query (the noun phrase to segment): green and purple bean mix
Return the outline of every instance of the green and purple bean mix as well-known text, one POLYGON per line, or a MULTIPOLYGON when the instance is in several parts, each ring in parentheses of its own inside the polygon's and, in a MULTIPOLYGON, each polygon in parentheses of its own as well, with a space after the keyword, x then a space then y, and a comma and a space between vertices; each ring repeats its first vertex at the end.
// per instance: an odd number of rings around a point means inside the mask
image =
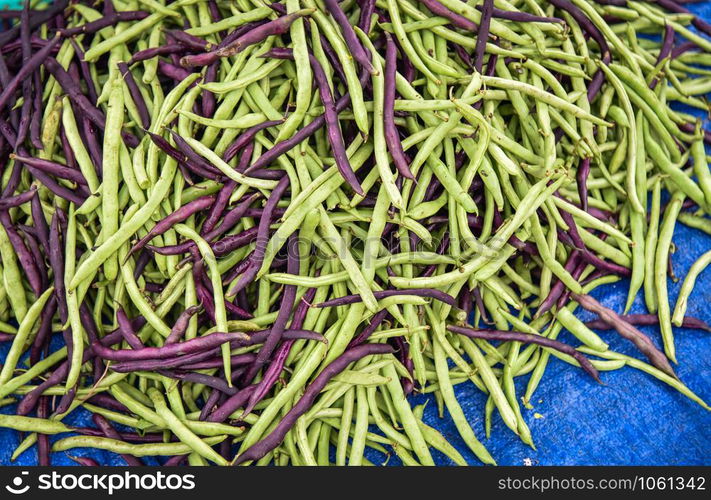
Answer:
POLYGON ((709 409, 675 374, 674 327, 710 329, 702 321, 684 314, 697 276, 711 261, 708 251, 692 266, 676 305, 668 301, 667 278, 673 231, 678 222, 710 233, 711 179, 705 148, 711 137, 698 119, 670 105, 674 102, 709 112, 705 95, 711 91, 711 28, 676 0, 175 0, 57 0, 50 5, 28 0, 22 10, 1 12, 0 59, 0 340, 10 346, 0 372, 0 403, 16 403, 15 414, 0 414, 0 426, 24 432, 16 455, 36 445, 40 464, 49 464, 51 454, 82 446, 116 452, 130 465, 141 465, 141 456, 169 456, 167 464, 228 464, 329 465, 369 465, 367 449, 395 455, 406 465, 434 465, 431 450, 439 450, 459 465, 467 462, 407 399, 410 394, 430 393, 481 463, 496 463, 466 419, 452 388, 472 383, 489 398, 483 410, 488 434, 494 412, 527 445, 534 442, 520 407, 531 402, 551 355, 585 371, 594 385, 602 372, 628 366, 644 371, 709 409), (589 296, 591 289, 629 277, 627 310, 611 311, 589 296), (638 358, 615 353, 594 329, 615 331, 639 350, 638 358), (62 419, 80 406, 93 414, 94 427, 69 427, 62 419), (658 325, 663 351, 636 325, 658 325), (644 298, 648 314, 626 314, 637 296, 644 298), (586 325, 575 314, 584 308, 599 318, 586 325), (563 330, 573 334, 577 346, 556 339, 563 330), (52 338, 63 340, 59 350, 49 349, 52 338), (50 443, 48 435, 74 432, 50 443), (516 377, 528 381, 517 394, 516 377))

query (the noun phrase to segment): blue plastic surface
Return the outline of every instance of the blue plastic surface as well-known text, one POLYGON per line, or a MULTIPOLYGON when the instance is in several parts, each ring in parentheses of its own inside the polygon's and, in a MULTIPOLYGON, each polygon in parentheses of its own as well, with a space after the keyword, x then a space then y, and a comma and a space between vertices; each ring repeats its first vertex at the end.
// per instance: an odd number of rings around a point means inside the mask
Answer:
MULTIPOLYGON (((477 435, 500 465, 711 465, 711 413, 663 383, 637 370, 627 367, 617 371, 602 373, 603 386, 594 382, 580 370, 552 357, 533 401, 533 409, 521 409, 531 430, 537 450, 527 447, 507 428, 495 412, 490 440, 484 437, 483 413, 485 398, 472 384, 466 383, 455 386, 457 397, 477 435)), ((711 333, 675 328, 679 378, 705 401, 711 402, 711 333)), ((673 256, 673 269, 678 276, 684 276, 692 262, 711 247, 711 236, 678 224, 673 238, 678 250, 673 256)), ((412 398, 414 405, 428 400, 425 417, 427 423, 438 428, 472 465, 479 463, 462 441, 447 414, 440 420, 433 398, 419 396, 412 398)), ((711 323, 711 267, 699 277, 686 313, 711 323)), ((36 449, 30 449, 12 463, 9 458, 20 441, 20 433, 0 428, 0 465, 36 465, 36 449)), ((627 293, 627 281, 596 289, 593 295, 605 305, 621 313, 627 293)), ((125 465, 121 458, 113 453, 77 448, 70 453, 76 456, 90 456, 103 465, 125 465)), ((613 350, 640 358, 632 345, 610 330, 600 334, 613 350)), ((78 409, 64 420, 69 425, 90 426, 89 413, 78 409)), ((687 5, 707 20, 711 20, 711 2, 687 5)), ((66 453, 52 453, 52 465, 76 465, 66 453)), ((657 327, 642 328, 659 347, 661 343, 657 327)), ((681 284, 669 281, 669 290, 672 308, 681 284)), ((640 292, 632 312, 646 312, 640 292)), ((517 383, 517 394, 522 395, 528 376, 517 383)), ((559 339, 574 345, 579 343, 564 332, 559 339)), ((437 464, 450 465, 449 460, 435 452, 437 464)), ((146 465, 159 465, 163 460, 146 458, 146 465)), ((594 319, 590 313, 577 312, 583 320, 594 319)), ((0 344, 0 359, 4 358, 8 346, 0 344)), ((0 409, 2 413, 14 413, 14 405, 0 409)), ((383 456, 370 455, 372 461, 383 461, 383 456)), ((397 460, 391 459, 388 464, 398 464, 397 460)))

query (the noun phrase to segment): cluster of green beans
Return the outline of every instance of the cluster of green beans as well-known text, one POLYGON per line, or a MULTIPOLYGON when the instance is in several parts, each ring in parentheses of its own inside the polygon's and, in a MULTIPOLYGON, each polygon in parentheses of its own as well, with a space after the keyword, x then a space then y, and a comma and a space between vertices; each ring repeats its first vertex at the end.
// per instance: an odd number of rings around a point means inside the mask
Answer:
MULTIPOLYGON (((61 30, 51 20, 32 29, 41 38, 62 37, 51 56, 61 68, 41 67, 41 147, 1 147, 1 187, 14 186, 0 201, 0 336, 9 346, 0 374, 0 405, 29 411, 0 415, 0 426, 26 433, 13 459, 50 435, 77 432, 53 442, 52 453, 83 447, 112 451, 127 457, 168 456, 170 464, 330 465, 366 465, 373 451, 397 456, 404 465, 434 465, 433 448, 461 466, 468 461, 441 433, 423 421, 424 406, 411 407, 409 394, 432 394, 440 415, 451 419, 469 450, 483 463, 495 464, 456 397, 454 385, 471 383, 486 395, 485 430, 488 438, 495 413, 526 445, 535 446, 525 416, 552 356, 592 374, 629 367, 645 372, 709 409, 674 373, 674 327, 706 325, 684 314, 697 277, 711 261, 708 251, 691 268, 674 308, 667 294, 667 273, 677 222, 710 234, 711 182, 701 123, 672 102, 709 112, 706 95, 711 89, 711 40, 690 27, 695 16, 643 1, 597 2, 590 0, 390 0, 329 2, 322 0, 116 0, 67 5, 61 30), (160 365, 197 351, 149 357, 180 341, 191 347, 217 334, 229 334, 209 360, 160 365), (614 333, 595 331, 575 315, 583 305, 639 348, 646 361, 611 350, 608 342, 614 333), (630 285, 625 310, 615 313, 588 301, 591 290, 627 277, 630 285), (123 435, 68 427, 62 420, 79 407, 132 431, 123 435), (235 29, 250 33, 293 14, 287 26, 230 51, 216 49, 235 29), (147 14, 63 37, 60 33, 129 11, 147 14), (632 324, 658 324, 664 355, 632 324), (77 86, 84 99, 97 92, 90 109, 61 79, 61 70, 80 77, 77 86), (208 231, 241 207, 240 218, 216 237, 208 231), (641 295, 649 312, 642 320, 625 315, 641 295), (556 340, 566 330, 581 344, 574 349, 556 340), (63 335, 65 345, 50 354, 48 338, 63 335), (34 172, 43 167, 56 178, 56 188, 34 172), (16 233, 36 261, 19 252, 16 233), (101 340, 117 332, 124 336, 102 347, 101 340), (23 204, 10 198, 36 189, 23 204), (44 246, 42 223, 55 238, 44 246), (97 112, 105 120, 103 129, 91 121, 97 112), (32 268, 44 286, 33 288, 32 268), (516 387, 519 378, 528 380, 522 394, 516 387), (228 153, 242 139, 241 155, 228 153)), ((11 123, 11 112, 2 110, 1 121, 11 123)))

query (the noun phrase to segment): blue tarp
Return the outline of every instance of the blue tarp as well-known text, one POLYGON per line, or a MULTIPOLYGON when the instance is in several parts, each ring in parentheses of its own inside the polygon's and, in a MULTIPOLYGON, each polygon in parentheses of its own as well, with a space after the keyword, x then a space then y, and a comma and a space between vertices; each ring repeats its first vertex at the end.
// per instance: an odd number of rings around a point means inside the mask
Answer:
MULTIPOLYGON (((456 394, 477 435, 500 465, 711 465, 711 413, 660 381, 629 367, 613 372, 602 373, 602 385, 595 383, 580 370, 552 357, 542 381, 532 400, 533 409, 522 408, 523 415, 531 430, 536 450, 524 445, 495 414, 490 439, 484 437, 484 397, 471 383, 457 385, 456 394)), ((707 402, 711 402, 711 333, 675 328, 678 365, 675 369, 681 381, 707 402)), ((673 257, 673 268, 677 276, 684 276, 695 259, 711 248, 711 236, 679 224, 673 236, 677 249, 673 257)), ((429 402, 424 415, 427 423, 438 428, 471 464, 479 463, 462 441, 447 414, 440 420, 433 398, 413 397, 413 403, 429 402)), ((707 269, 698 279, 687 313, 711 324, 711 269, 707 269)), ((593 295, 605 305, 621 313, 627 293, 627 281, 596 289, 593 295)), ((0 465, 11 465, 10 456, 20 441, 19 433, 0 428, 0 465)), ((121 458, 112 453, 77 448, 70 453, 76 456, 91 456, 103 465, 125 465, 121 458)), ((612 331, 599 332, 613 350, 640 358, 632 345, 612 331)), ((68 425, 91 426, 89 413, 78 409, 64 420, 68 425)), ((30 448, 13 464, 32 465, 37 463, 36 451, 30 448)), ((711 2, 688 6, 706 19, 711 20, 711 2)), ((65 453, 53 453, 52 465, 76 465, 65 453)), ((641 328, 661 347, 658 328, 641 328)), ((633 306, 633 313, 646 313, 641 294, 633 306)), ((680 284, 669 281, 670 298, 675 301, 680 284)), ((523 394, 528 376, 517 383, 517 394, 523 394)), ((435 451, 437 464, 448 465, 450 461, 435 451)), ((576 345, 577 341, 564 332, 559 339, 576 345)), ((149 465, 159 465, 161 459, 143 459, 149 465)), ((578 312, 582 320, 594 319, 589 313, 578 312)), ((0 359, 4 358, 8 345, 0 345, 0 359)), ((14 413, 14 405, 0 409, 2 413, 14 413)), ((373 455, 370 460, 382 461, 384 457, 373 455)))

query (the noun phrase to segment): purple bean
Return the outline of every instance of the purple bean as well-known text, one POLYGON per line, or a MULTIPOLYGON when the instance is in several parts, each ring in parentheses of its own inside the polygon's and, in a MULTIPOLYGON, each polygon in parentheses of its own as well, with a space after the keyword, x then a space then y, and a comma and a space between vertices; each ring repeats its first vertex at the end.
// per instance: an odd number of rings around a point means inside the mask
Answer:
MULTIPOLYGON (((50 457, 51 452, 51 448, 48 435, 40 433, 37 436, 38 465, 43 466, 51 466, 51 461, 50 457)), ((49 409, 50 397, 42 397, 38 406, 38 410, 37 414, 38 418, 49 418, 49 409)))
MULTIPOLYGON (((324 114, 327 131, 327 137, 332 150, 333 156, 337 167, 342 176, 355 192, 362 196, 366 196, 350 165, 339 123, 338 114, 327 77, 321 65, 313 55, 309 54, 309 58, 311 63, 314 79, 319 92, 324 110, 324 114)), ((291 49, 277 48, 266 53, 263 57, 270 57, 290 59, 294 56, 291 49)), ((254 170, 254 165, 249 170, 254 170)))
MULTIPOLYGON (((28 78, 22 81, 22 92, 23 102, 20 113, 19 123, 17 127, 17 136, 15 144, 15 148, 19 147, 24 141, 29 130, 29 122, 31 117, 32 97, 32 79, 28 78)), ((20 36, 22 59, 22 65, 25 66, 28 62, 32 55, 32 47, 30 38, 29 19, 29 7, 26 3, 20 18, 20 36)))
POLYGON ((201 352, 212 349, 230 341, 237 340, 246 340, 250 338, 241 332, 233 332, 225 333, 217 332, 205 336, 188 340, 178 344, 171 344, 161 347, 145 347, 139 350, 114 350, 104 346, 97 342, 93 343, 92 346, 96 355, 104 359, 115 361, 131 361, 161 359, 166 359, 201 352))
POLYGON ((480 316, 482 320, 485 324, 494 324, 488 316, 486 308, 482 297, 480 288, 477 287, 472 290, 472 295, 476 306, 479 312, 480 316))
MULTIPOLYGON (((296 285, 285 285, 279 310, 271 329, 271 333, 258 352, 256 359, 245 375, 244 381, 245 385, 250 383, 269 358, 276 347, 280 342, 293 308, 297 289, 296 285)), ((287 258, 287 274, 299 274, 300 258, 298 252, 298 244, 295 234, 291 234, 288 244, 290 249, 287 258)), ((263 380, 248 406, 249 412, 264 395, 275 381, 281 369, 276 374, 271 370, 266 370, 265 379, 268 372, 273 379, 263 380)), ((281 358, 282 366, 288 352, 287 348, 285 354, 282 348, 281 357, 277 355, 277 360, 281 358)))
POLYGON ((228 295, 234 296, 237 292, 245 287, 254 280, 263 260, 269 238, 269 231, 274 210, 284 194, 289 184, 289 177, 284 177, 278 182, 276 187, 272 191, 265 205, 263 213, 258 226, 257 240, 255 249, 249 260, 249 265, 228 295))
POLYGON ((157 47, 151 47, 147 49, 140 50, 131 56, 131 58, 128 62, 129 66, 142 61, 146 61, 155 57, 166 55, 174 54, 185 51, 185 47, 177 43, 171 43, 157 47))
POLYGON ((61 40, 59 37, 54 37, 47 45, 34 54, 29 60, 25 62, 12 80, 4 87, 0 97, 0 110, 8 105, 12 105, 14 101, 12 99, 19 86, 25 81, 27 81, 31 74, 41 65, 53 60, 49 55, 61 40))
MULTIPOLYGON (((280 142, 267 151, 254 162, 247 171, 266 167, 277 158, 286 153, 312 135, 326 124, 326 120, 325 115, 320 115, 314 119, 307 125, 302 128, 295 133, 290 138, 280 142)), ((336 111, 340 113, 350 104, 350 95, 346 92, 336 103, 336 111)), ((367 72, 361 78, 361 84, 365 83, 367 72)))
POLYGON ((214 51, 201 54, 184 56, 180 61, 181 65, 187 68, 197 66, 202 66, 211 64, 222 57, 230 57, 239 53, 249 46, 260 42, 270 36, 281 35, 287 32, 294 21, 313 12, 309 9, 304 9, 299 11, 283 16, 256 27, 247 32, 226 46, 222 46, 214 51))
POLYGON ((131 323, 126 314, 122 306, 119 305, 116 312, 117 318, 118 328, 124 339, 129 345, 133 349, 139 350, 145 347, 143 343, 133 331, 131 323))
MULTIPOLYGON (((242 418, 251 413, 254 408, 263 398, 276 383, 284 367, 287 358, 295 341, 287 341, 279 347, 270 364, 264 373, 262 380, 257 385, 257 387, 250 397, 248 402, 243 412, 242 418)), ((257 365, 259 355, 255 363, 253 366, 257 365)))
POLYGON ((284 120, 280 120, 266 121, 260 124, 254 126, 246 130, 236 138, 234 142, 227 147, 223 155, 223 159, 225 162, 229 162, 235 157, 238 152, 252 142, 257 133, 263 129, 281 124, 284 120))
MULTIPOLYGON (((631 325, 649 326, 659 324, 659 317, 655 314, 630 314, 626 315, 619 315, 620 318, 631 325)), ((711 332, 711 326, 697 318, 689 316, 684 316, 681 328, 699 329, 711 332)), ((605 330, 613 329, 614 326, 602 319, 585 322, 586 326, 594 329, 605 330)))
POLYGON ((41 289, 46 289, 48 282, 47 270, 45 266, 45 261, 36 239, 32 232, 26 231, 21 225, 19 228, 24 236, 24 240, 35 264, 37 270, 40 276, 41 289))
POLYGON ((213 45, 210 43, 198 37, 189 34, 181 30, 168 30, 165 35, 174 40, 179 44, 188 49, 195 51, 208 51, 212 49, 213 45))
POLYGON ((42 292, 42 281, 36 264, 31 254, 22 238, 16 229, 7 211, 0 211, 0 222, 4 228, 8 238, 14 250, 18 260, 32 289, 35 296, 39 297, 42 292))
POLYGON ((57 301, 55 296, 52 296, 47 303, 40 316, 40 324, 30 352, 30 364, 33 364, 40 360, 42 354, 47 348, 51 338, 52 320, 57 310, 57 301))
POLYGON ((95 104, 98 99, 96 88, 89 65, 85 60, 83 48, 80 45, 75 38, 71 38, 70 42, 75 50, 76 56, 79 62, 79 67, 84 82, 87 87, 87 93, 91 103, 95 104))
POLYGON ((297 419, 310 409, 316 398, 330 380, 341 372, 348 366, 366 356, 393 353, 392 347, 385 344, 364 344, 347 350, 323 369, 306 388, 301 398, 281 420, 270 434, 238 455, 233 462, 236 465, 261 458, 276 447, 284 438, 286 434, 295 424, 297 419))
MULTIPOLYGON (((215 94, 206 90, 202 94, 201 98, 202 98, 201 106, 202 116, 209 117, 213 116, 217 102, 215 94)), ((203 84, 213 82, 215 81, 219 67, 219 64, 216 62, 208 66, 203 80, 203 84)))
POLYGON ((89 457, 78 456, 66 455, 73 461, 82 466, 93 467, 99 467, 102 465, 95 460, 89 457))
POLYGON ((487 42, 489 35, 490 24, 494 5, 492 0, 484 0, 481 10, 480 26, 477 32, 477 37, 473 59, 475 68, 477 72, 481 73, 483 68, 483 62, 487 42))
POLYGON ((210 245, 216 256, 224 256, 237 249, 245 246, 255 241, 258 235, 258 227, 254 227, 240 233, 228 236, 210 245))
POLYGON ((168 44, 157 47, 153 47, 139 51, 133 54, 127 65, 132 65, 136 63, 154 58, 163 55, 168 55, 183 52, 185 51, 185 47, 177 42, 173 44, 168 44))
MULTIPOLYGON (((225 36, 219 43, 216 48, 223 48, 228 46, 245 34, 262 25, 268 22, 265 18, 262 20, 248 23, 241 26, 237 28, 225 36)), ((269 5, 269 7, 274 8, 274 3, 269 5)), ((284 7, 284 14, 286 14, 286 11, 284 7)))
POLYGON ((331 15, 336 23, 341 29, 341 33, 354 59, 367 71, 374 75, 376 71, 371 62, 370 57, 358 38, 349 20, 340 6, 337 0, 324 0, 325 7, 331 15))
POLYGON ((138 371, 154 371, 166 369, 180 368, 207 360, 219 355, 220 351, 219 348, 205 351, 167 359, 153 359, 133 361, 118 362, 111 365, 111 369, 116 372, 124 373, 138 371))
POLYGON ((161 73, 169 78, 178 82, 182 81, 189 77, 192 73, 183 68, 169 63, 159 59, 158 64, 158 69, 161 73))
POLYGON ((414 180, 414 176, 409 167, 409 162, 404 152, 394 120, 395 93, 396 93, 395 85, 397 69, 397 51, 396 46, 390 34, 385 33, 386 43, 386 52, 384 74, 384 92, 383 101, 384 111, 383 120, 384 132, 388 150, 391 154, 394 163, 398 171, 402 176, 414 180))
POLYGON ((65 325, 68 319, 68 309, 66 301, 66 293, 64 279, 64 265, 63 244, 61 236, 60 219, 60 213, 58 210, 52 218, 49 234, 49 244, 47 252, 49 263, 53 271, 54 279, 54 294, 57 300, 60 321, 65 325))
MULTIPOLYGON (((587 267, 589 265, 581 259, 578 263, 578 265, 575 269, 571 274, 575 280, 579 280, 587 267)), ((558 309, 562 308, 569 302, 571 291, 566 287, 561 295, 558 299, 557 304, 556 303, 558 309)), ((594 275, 600 271, 597 271, 591 274, 594 275)))
POLYGON ((315 81, 320 93, 322 104, 324 107, 324 115, 326 123, 327 135, 338 170, 346 181, 357 194, 364 196, 365 194, 350 165, 345 146, 339 125, 338 112, 329 85, 328 80, 319 62, 313 55, 309 54, 309 57, 313 71, 315 81))
POLYGON ((76 396, 77 386, 75 386, 67 390, 65 394, 61 397, 59 402, 55 410, 55 414, 59 414, 64 413, 68 411, 76 396))
POLYGON ((176 132, 171 129, 168 129, 172 136, 179 151, 184 154, 189 162, 198 166, 203 170, 213 172, 217 175, 222 175, 220 171, 201 156, 195 152, 185 139, 176 132))
POLYGON ((95 167, 98 178, 101 178, 103 174, 102 170, 103 160, 103 155, 95 127, 85 114, 82 118, 82 130, 85 144, 91 160, 95 167))
POLYGON ((421 0, 422 3, 434 14, 448 19, 455 27, 470 31, 477 32, 479 27, 475 23, 464 17, 451 11, 443 5, 438 0, 421 0))
POLYGON ((369 323, 350 343, 348 347, 351 348, 363 344, 375 331, 378 327, 385 319, 389 314, 386 309, 382 309, 372 316, 369 323))
MULTIPOLYGON (((492 10, 492 17, 500 19, 510 20, 516 22, 532 22, 555 23, 563 24, 565 20, 554 17, 539 16, 525 12, 515 11, 507 11, 494 7, 492 10)), ((483 11, 483 6, 476 6, 477 10, 483 11)))
POLYGON ((674 371, 666 357, 652 342, 649 337, 626 321, 615 312, 599 303, 596 299, 588 295, 572 293, 571 296, 576 301, 585 309, 596 314, 605 322, 613 326, 616 331, 623 337, 632 342, 649 360, 654 366, 672 377, 677 378, 674 371))
POLYGON ((217 377, 199 373, 185 372, 181 372, 169 370, 160 370, 159 373, 164 376, 178 380, 190 382, 207 386, 217 390, 222 393, 232 395, 239 391, 237 388, 230 386, 223 380, 217 377))
POLYGON ((582 210, 587 212, 588 206, 588 196, 587 179, 590 173, 591 165, 590 158, 584 158, 581 162, 576 173, 576 181, 582 210))
POLYGON ((11 153, 10 158, 47 173, 70 181, 78 184, 87 185, 86 180, 80 171, 52 161, 22 156, 11 153))
MULTIPOLYGON (((91 416, 94 423, 108 439, 122 440, 121 435, 117 432, 106 418, 99 414, 95 414, 91 416)), ((145 465, 141 460, 132 455, 126 454, 119 454, 124 460, 128 466, 141 466, 145 465)))
MULTIPOLYGON (((68 0, 58 0, 51 4, 47 9, 36 12, 31 15, 28 23, 31 31, 44 24, 65 10, 68 4, 68 0)), ((0 33, 0 48, 10 41, 15 39, 20 31, 17 25, 9 29, 0 33)))
MULTIPOLYGON (((195 363, 182 365, 180 369, 192 371, 215 368, 221 368, 223 365, 223 361, 221 357, 216 357, 216 358, 195 363)), ((247 353, 245 354, 235 355, 231 356, 231 366, 238 366, 250 364, 254 361, 256 355, 251 353, 247 353)))
MULTIPOLYGON (((565 289, 565 285, 561 280, 557 280, 553 286, 551 287, 547 296, 543 300, 538 307, 535 317, 539 317, 551 309, 556 303, 565 289)), ((564 266, 564 269, 571 274, 578 266, 580 262, 580 251, 574 249, 570 254, 564 266)))
POLYGON ((17 207, 21 205, 31 201, 35 196, 37 192, 37 187, 33 185, 29 190, 18 195, 0 199, 0 210, 5 210, 10 208, 17 207))
POLYGON ((631 276, 631 271, 627 268, 616 264, 607 262, 588 250, 583 240, 578 231, 578 229, 573 217, 569 212, 561 211, 560 215, 569 228, 567 235, 569 235, 575 248, 580 251, 580 255, 581 259, 601 270, 611 273, 627 277, 631 276))
POLYGON ((201 235, 208 233, 214 228, 229 202, 229 200, 237 186, 236 180, 228 179, 218 193, 207 217, 200 230, 201 235))
MULTIPOLYGON (((33 109, 32 111, 33 115, 30 124, 30 128, 29 132, 30 136, 30 142, 36 149, 41 150, 43 149, 43 144, 41 138, 41 126, 43 109, 42 108, 42 93, 36 90, 33 97, 33 109)), ((39 70, 36 70, 33 75, 35 89, 41 89, 41 79, 39 70)))
MULTIPOLYGON (((452 45, 456 54, 469 69, 473 69, 474 67, 473 59, 471 57, 464 47, 456 43, 451 42, 452 45)), ((462 151, 460 156, 464 157, 466 152, 462 151)))
MULTIPOLYGON (((665 58, 669 58, 671 55, 674 43, 675 33, 674 29, 670 24, 665 24, 665 28, 662 45, 661 45, 659 54, 658 55, 656 63, 658 64, 664 60, 665 58)), ((654 89, 659 81, 658 77, 654 77, 649 84, 650 89, 654 89)))
POLYGON ((183 337, 187 329, 189 322, 193 315, 197 313, 200 309, 200 306, 191 306, 183 311, 175 322, 168 336, 165 340, 164 345, 170 345, 179 342, 183 337))
POLYGON ((60 32, 63 36, 68 38, 82 34, 90 34, 95 33, 107 27, 116 25, 120 22, 131 21, 138 21, 148 17, 149 13, 142 11, 120 11, 103 17, 95 21, 91 22, 72 28, 60 30, 60 32))
POLYGON ((159 135, 148 131, 146 132, 153 142, 164 152, 169 156, 177 161, 181 165, 196 173, 196 174, 211 180, 221 180, 221 175, 216 173, 211 169, 205 169, 203 164, 205 163, 204 158, 199 164, 191 161, 188 158, 183 152, 179 151, 169 143, 166 139, 159 135))
POLYGON ((581 368, 598 382, 600 382, 598 371, 586 357, 574 348, 562 342, 537 335, 519 332, 491 330, 479 330, 467 327, 448 325, 447 329, 452 332, 472 338, 479 338, 489 340, 512 341, 520 342, 530 344, 536 344, 553 349, 573 357, 580 364, 581 368))
POLYGON ((163 465, 163 467, 171 467, 180 466, 184 465, 184 464, 187 459, 187 455, 176 455, 167 460, 163 465))
POLYGON ((246 404, 249 399, 256 389, 257 385, 251 385, 234 394, 221 405, 206 417, 205 420, 209 422, 223 422, 228 419, 231 414, 246 404))
POLYGON ((116 411, 122 413, 130 413, 129 409, 126 406, 119 402, 113 397, 107 394, 103 393, 99 393, 90 397, 87 401, 92 404, 108 409, 116 411))
POLYGON ((364 33, 369 34, 370 32, 372 21, 372 17, 375 10, 375 0, 363 0, 359 2, 360 12, 358 26, 364 33))
POLYGON ((698 47, 695 43, 690 41, 686 41, 673 48, 671 52, 669 57, 673 60, 677 58, 683 54, 689 51, 698 49, 698 47))

